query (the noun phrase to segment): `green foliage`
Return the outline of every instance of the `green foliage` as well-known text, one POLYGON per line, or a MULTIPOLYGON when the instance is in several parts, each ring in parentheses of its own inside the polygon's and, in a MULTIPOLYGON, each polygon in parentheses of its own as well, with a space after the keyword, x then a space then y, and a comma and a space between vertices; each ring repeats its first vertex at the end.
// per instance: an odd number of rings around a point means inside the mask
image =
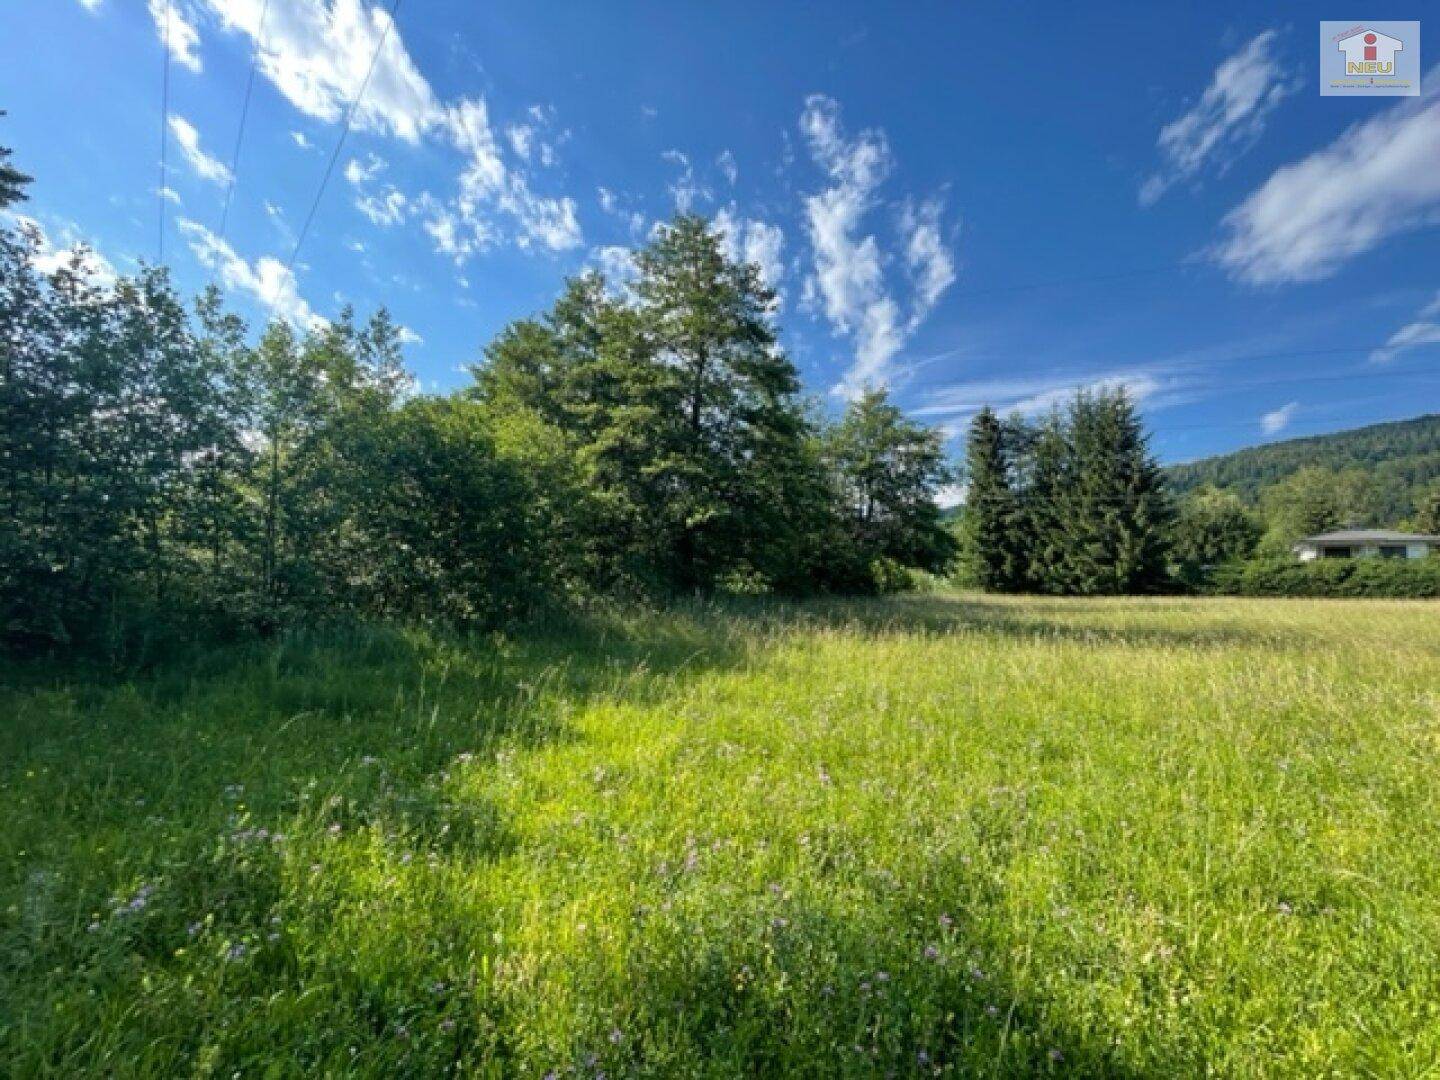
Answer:
MULTIPOLYGON (((472 389, 449 400, 412 398, 396 325, 383 309, 359 326, 351 312, 302 330, 276 321, 252 345, 247 327, 210 290, 188 312, 161 269, 101 288, 86 276, 81 255, 49 277, 35 270, 40 238, 32 229, 0 230, 0 532, 0 643, 43 651, 123 642, 130 627, 277 628, 353 615, 494 626, 593 597, 723 592, 805 592, 893 587, 907 567, 938 570, 950 553, 933 495, 947 474, 938 436, 907 422, 878 394, 863 399, 834 430, 806 414, 795 369, 777 344, 773 296, 754 267, 729 261, 703 218, 680 216, 636 256, 640 271, 631 299, 612 297, 596 274, 572 281, 549 313, 511 325, 490 346, 472 389)), ((13 198, 25 178, 0 171, 0 197, 13 198)))
POLYGON ((908 420, 882 390, 867 390, 850 402, 841 420, 825 432, 825 459, 840 489, 842 546, 857 561, 868 567, 879 591, 896 591, 897 571, 906 567, 937 573, 946 568, 955 554, 955 540, 943 524, 935 498, 938 489, 952 478, 939 433, 908 420))
POLYGON ((1249 558, 1254 552, 1262 534, 1262 524, 1233 493, 1210 487, 1197 490, 1182 502, 1174 528, 1172 554, 1180 580, 1193 588, 1202 585, 1213 570, 1221 565, 1249 558))
POLYGON ((1235 492, 1248 506, 1262 505, 1266 490, 1303 469, 1320 468, 1337 475, 1359 470, 1365 476, 1366 499, 1357 507, 1367 523, 1392 528, 1411 518, 1419 509, 1424 494, 1440 479, 1440 416, 1430 415, 1404 421, 1380 424, 1334 434, 1289 440, 1168 468, 1167 475, 1176 492, 1184 494, 1207 484, 1235 492))
MULTIPOLYGON (((22 173, 9 163, 13 152, 8 148, 0 145, 0 210, 28 198, 24 190, 33 179, 22 173)), ((0 119, 7 115, 0 109, 0 119)))
POLYGON ((1107 595, 1161 591, 1169 585, 1168 560, 1173 511, 1160 470, 1150 454, 1142 425, 1123 389, 1115 392, 1077 393, 1064 414, 1053 415, 1034 427, 1016 416, 1002 426, 988 409, 972 421, 969 464, 971 483, 980 477, 979 503, 964 516, 971 571, 982 586, 1004 591, 1032 590, 1063 595, 1107 595))
POLYGON ((1422 604, 912 596, 868 601, 709 603, 504 636, 388 629, 287 633, 116 680, 52 665, 0 671, 0 1062, 15 1077, 165 1076, 524 1077, 886 1076, 1421 1076, 1440 1058, 1440 851, 1434 692, 1440 681, 1440 621, 1422 604))
POLYGON ((1416 531, 1432 535, 1440 535, 1440 482, 1436 482, 1429 487, 1418 500, 1417 511, 1413 524, 1416 531))
POLYGON ((536 484, 545 474, 527 471, 524 461, 507 457, 498 449, 482 405, 462 399, 418 398, 366 428, 356 454, 361 474, 374 486, 361 501, 355 524, 355 573, 364 576, 351 583, 364 591, 369 612, 398 619, 495 626, 532 614, 558 593, 541 552, 547 542, 547 505, 536 484))
POLYGON ((1030 535, 1021 516, 1020 503, 1015 491, 1015 465, 1011 459, 1012 449, 999 420, 987 406, 972 421, 967 442, 966 472, 967 484, 963 534, 966 548, 970 553, 969 572, 975 586, 992 591, 1019 591, 1027 582, 1025 541, 1030 535))
POLYGON ((1370 477, 1359 468, 1338 472, 1318 466, 1300 468, 1264 491, 1262 505, 1274 546, 1286 546, 1302 537, 1346 527, 1357 527, 1377 524, 1378 516, 1374 511, 1370 477))
POLYGON ((1302 563, 1293 557, 1279 556, 1226 565, 1215 574, 1211 589, 1218 593, 1243 596, 1276 597, 1440 599, 1440 557, 1417 559, 1364 558, 1346 559, 1317 559, 1302 563))

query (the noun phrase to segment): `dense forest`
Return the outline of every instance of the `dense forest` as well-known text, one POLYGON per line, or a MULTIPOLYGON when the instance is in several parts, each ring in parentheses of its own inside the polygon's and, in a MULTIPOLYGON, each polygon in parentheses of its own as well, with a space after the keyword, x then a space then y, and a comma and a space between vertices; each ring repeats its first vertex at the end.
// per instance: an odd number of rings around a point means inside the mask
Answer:
POLYGON ((1367 525, 1394 527, 1415 524, 1440 479, 1440 415, 1432 414, 1409 420, 1374 425, 1339 433, 1288 440, 1170 467, 1165 471, 1174 491, 1182 496, 1209 486, 1234 493, 1248 506, 1263 506, 1266 491, 1292 479, 1303 470, 1322 470, 1333 475, 1336 485, 1353 489, 1354 497, 1347 509, 1347 516, 1367 525))

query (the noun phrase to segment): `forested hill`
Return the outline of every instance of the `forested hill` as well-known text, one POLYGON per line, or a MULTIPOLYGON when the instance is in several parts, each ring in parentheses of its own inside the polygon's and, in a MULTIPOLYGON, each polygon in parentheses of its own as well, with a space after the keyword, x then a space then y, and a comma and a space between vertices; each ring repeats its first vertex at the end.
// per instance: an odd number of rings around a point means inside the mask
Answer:
POLYGON ((1440 415, 1431 414, 1404 421, 1379 424, 1331 434, 1301 438, 1250 448, 1166 469, 1174 490, 1182 494, 1206 484, 1232 491, 1249 503, 1257 502, 1262 491, 1306 467, 1316 466, 1338 472, 1361 470, 1368 476, 1377 516, 1388 522, 1397 522, 1413 514, 1417 496, 1440 477, 1440 415))

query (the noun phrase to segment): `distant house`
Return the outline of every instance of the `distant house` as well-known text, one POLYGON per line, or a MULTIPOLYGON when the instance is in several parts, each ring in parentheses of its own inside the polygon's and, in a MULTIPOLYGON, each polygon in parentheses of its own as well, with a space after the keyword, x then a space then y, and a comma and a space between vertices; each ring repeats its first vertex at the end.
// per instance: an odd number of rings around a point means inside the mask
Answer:
POLYGON ((1358 557, 1423 558, 1440 548, 1440 536, 1380 530, 1348 529, 1303 538, 1291 548, 1301 561, 1309 561, 1319 558, 1354 558, 1358 557))

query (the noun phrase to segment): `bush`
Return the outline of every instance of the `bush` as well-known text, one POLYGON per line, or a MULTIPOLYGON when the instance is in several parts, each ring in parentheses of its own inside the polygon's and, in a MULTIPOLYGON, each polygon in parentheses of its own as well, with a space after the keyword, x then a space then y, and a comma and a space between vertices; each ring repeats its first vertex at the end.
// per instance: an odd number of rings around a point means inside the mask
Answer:
POLYGON ((1224 565, 1214 572, 1210 591, 1226 595, 1291 597, 1376 598, 1440 598, 1440 558, 1431 557, 1418 560, 1371 558, 1345 559, 1320 559, 1305 563, 1289 558, 1258 559, 1224 565))

